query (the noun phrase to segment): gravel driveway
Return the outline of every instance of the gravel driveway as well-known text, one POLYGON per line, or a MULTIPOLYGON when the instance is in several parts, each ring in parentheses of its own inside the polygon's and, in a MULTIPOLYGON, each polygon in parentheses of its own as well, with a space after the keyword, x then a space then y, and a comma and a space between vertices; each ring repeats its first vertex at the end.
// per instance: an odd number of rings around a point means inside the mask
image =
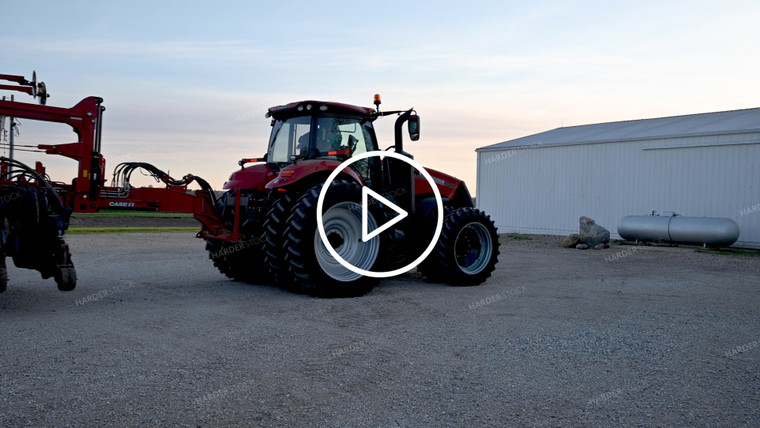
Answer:
POLYGON ((7 426, 221 426, 230 425, 295 426, 704 426, 760 426, 760 256, 703 254, 690 247, 637 247, 616 245, 604 251, 559 249, 561 238, 533 236, 530 240, 503 239, 501 260, 494 276, 483 287, 459 288, 423 282, 413 273, 383 282, 363 298, 325 300, 289 293, 274 287, 232 282, 215 271, 200 242, 190 233, 77 235, 67 236, 80 279, 76 291, 60 293, 52 280, 41 280, 36 272, 9 267, 9 290, 0 296, 0 424, 7 426))

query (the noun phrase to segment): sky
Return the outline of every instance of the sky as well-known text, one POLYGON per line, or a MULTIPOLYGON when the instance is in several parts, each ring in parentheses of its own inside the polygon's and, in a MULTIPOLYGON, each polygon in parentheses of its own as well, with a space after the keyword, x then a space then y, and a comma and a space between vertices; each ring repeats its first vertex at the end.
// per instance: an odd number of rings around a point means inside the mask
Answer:
MULTIPOLYGON (((304 99, 335 101, 372 107, 373 94, 381 93, 385 110, 415 108, 421 118, 421 139, 405 146, 421 164, 464 179, 475 195, 476 148, 564 126, 760 107, 760 54, 760 1, 471 1, 467 2, 399 1, 366 2, 330 1, 46 1, 39 0, 23 5, 4 5, 0 28, 0 74, 31 76, 33 69, 52 95, 47 104, 70 107, 89 95, 102 97, 106 107, 102 149, 109 177, 115 165, 124 161, 147 161, 179 178, 189 172, 205 178, 219 190, 241 158, 265 154, 270 128, 266 108, 304 99)), ((22 120, 16 144, 75 142, 68 126, 22 120)), ((69 181, 77 174, 75 161, 53 156, 19 152, 17 158, 30 164, 42 159, 54 181, 69 181)), ((375 124, 382 149, 393 144, 393 118, 381 118, 375 124)), ((17 100, 35 102, 24 94, 16 93, 17 100)))

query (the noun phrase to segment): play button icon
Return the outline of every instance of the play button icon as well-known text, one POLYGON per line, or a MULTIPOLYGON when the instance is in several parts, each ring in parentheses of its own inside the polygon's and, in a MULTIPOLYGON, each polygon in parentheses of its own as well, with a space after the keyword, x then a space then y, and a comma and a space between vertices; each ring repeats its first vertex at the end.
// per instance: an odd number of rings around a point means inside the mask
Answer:
MULTIPOLYGON (((322 248, 326 251, 344 268, 359 275, 377 278, 386 278, 402 274, 419 265, 432 251, 441 234, 444 210, 440 192, 432 176, 418 163, 412 159, 401 154, 391 151, 370 151, 353 156, 343 162, 329 175, 321 189, 317 202, 316 212, 318 233, 321 240, 322 248), (429 185, 436 202, 437 214, 435 221, 435 232, 422 253, 414 260, 402 267, 387 271, 373 271, 360 268, 346 261, 335 249, 326 234, 323 219, 323 209, 326 194, 331 184, 343 170, 354 163, 372 157, 386 158, 390 157, 406 163, 418 171, 425 179, 429 185)), ((375 191, 366 186, 362 186, 361 195, 361 238, 357 239, 364 243, 378 243, 372 239, 383 239, 378 235, 395 225, 409 216, 409 213, 375 191), (381 203, 398 214, 384 224, 376 227, 369 218, 370 212, 370 197, 377 200, 373 203, 381 203)), ((413 243, 417 246, 421 243, 413 243)), ((376 221, 378 217, 373 217, 376 221)))
POLYGON ((408 216, 408 212, 402 209, 381 195, 365 186, 363 186, 361 196, 362 194, 362 241, 366 242, 383 232, 408 216), (369 211, 369 196, 396 212, 398 215, 381 226, 368 233, 368 218, 367 214, 369 211))

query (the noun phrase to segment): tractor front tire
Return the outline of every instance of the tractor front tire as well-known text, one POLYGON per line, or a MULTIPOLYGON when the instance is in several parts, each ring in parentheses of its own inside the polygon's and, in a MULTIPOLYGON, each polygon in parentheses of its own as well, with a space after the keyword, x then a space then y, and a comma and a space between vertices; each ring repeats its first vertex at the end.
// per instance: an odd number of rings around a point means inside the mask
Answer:
MULTIPOLYGON (((445 273, 441 271, 436 259, 433 255, 433 253, 436 249, 435 246, 430 255, 418 265, 417 269, 423 276, 427 282, 436 283, 446 282, 445 273)), ((437 206, 429 213, 424 226, 427 231, 428 229, 431 237, 435 229, 435 225, 437 221, 437 206)), ((454 210, 452 207, 444 206, 443 222, 445 222, 447 216, 449 216, 454 210)))
POLYGON ((489 278, 497 263, 499 252, 499 240, 496 227, 490 217, 480 210, 472 208, 458 208, 445 217, 439 240, 431 253, 421 266, 421 272, 431 280, 444 282, 457 286, 472 286, 481 284, 489 278))
MULTIPOLYGON (((317 202, 324 184, 319 184, 309 190, 297 200, 291 212, 285 234, 286 260, 295 281, 306 292, 322 297, 352 297, 365 294, 370 291, 376 282, 374 278, 365 277, 346 268, 333 258, 322 241, 317 225, 317 202)), ((361 242, 361 187, 356 183, 345 181, 334 181, 324 198, 323 209, 323 225, 325 233, 333 248, 342 258, 352 265, 370 271, 377 261, 380 250, 379 239, 374 238, 366 242, 361 242)), ((377 226, 373 209, 369 209, 368 220, 370 230, 377 226)))

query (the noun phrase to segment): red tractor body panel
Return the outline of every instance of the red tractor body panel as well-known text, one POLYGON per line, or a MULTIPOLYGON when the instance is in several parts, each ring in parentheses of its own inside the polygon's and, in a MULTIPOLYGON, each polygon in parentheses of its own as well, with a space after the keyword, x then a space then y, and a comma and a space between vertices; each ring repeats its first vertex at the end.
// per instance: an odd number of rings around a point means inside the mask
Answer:
MULTIPOLYGON (((268 164, 259 164, 246 167, 232 173, 229 179, 224 185, 224 190, 243 189, 251 189, 264 192, 270 190, 286 187, 295 184, 304 179, 314 179, 314 173, 325 172, 325 177, 340 166, 341 162, 336 160, 309 159, 311 160, 303 160, 285 167, 277 175, 268 164)), ((436 183, 439 191, 443 198, 453 199, 463 181, 455 177, 433 169, 425 168, 436 183)), ((433 191, 429 183, 422 175, 415 171, 415 195, 432 195, 433 191)), ((362 178, 353 170, 349 168, 344 168, 341 173, 349 176, 359 184, 363 184, 362 178)))
POLYGON ((231 174, 229 180, 225 182, 223 188, 224 190, 241 189, 254 189, 260 191, 266 191, 265 185, 269 182, 277 177, 277 176, 269 165, 261 163, 255 165, 249 166, 236 171, 231 174))
MULTIPOLYGON (((432 177, 437 186, 442 198, 454 199, 454 196, 463 181, 452 176, 429 168, 424 168, 432 177)), ((434 193, 429 183, 421 173, 415 171, 415 195, 430 195, 434 193)))
MULTIPOLYGON (((266 189, 271 189, 283 188, 299 182, 299 180, 308 179, 314 180, 316 176, 314 175, 325 171, 324 180, 331 173, 340 166, 341 161, 335 160, 312 159, 308 160, 302 160, 281 169, 278 178, 266 184, 266 189)), ((344 168, 341 173, 349 176, 359 184, 363 184, 363 180, 356 172, 349 168, 344 168)))

